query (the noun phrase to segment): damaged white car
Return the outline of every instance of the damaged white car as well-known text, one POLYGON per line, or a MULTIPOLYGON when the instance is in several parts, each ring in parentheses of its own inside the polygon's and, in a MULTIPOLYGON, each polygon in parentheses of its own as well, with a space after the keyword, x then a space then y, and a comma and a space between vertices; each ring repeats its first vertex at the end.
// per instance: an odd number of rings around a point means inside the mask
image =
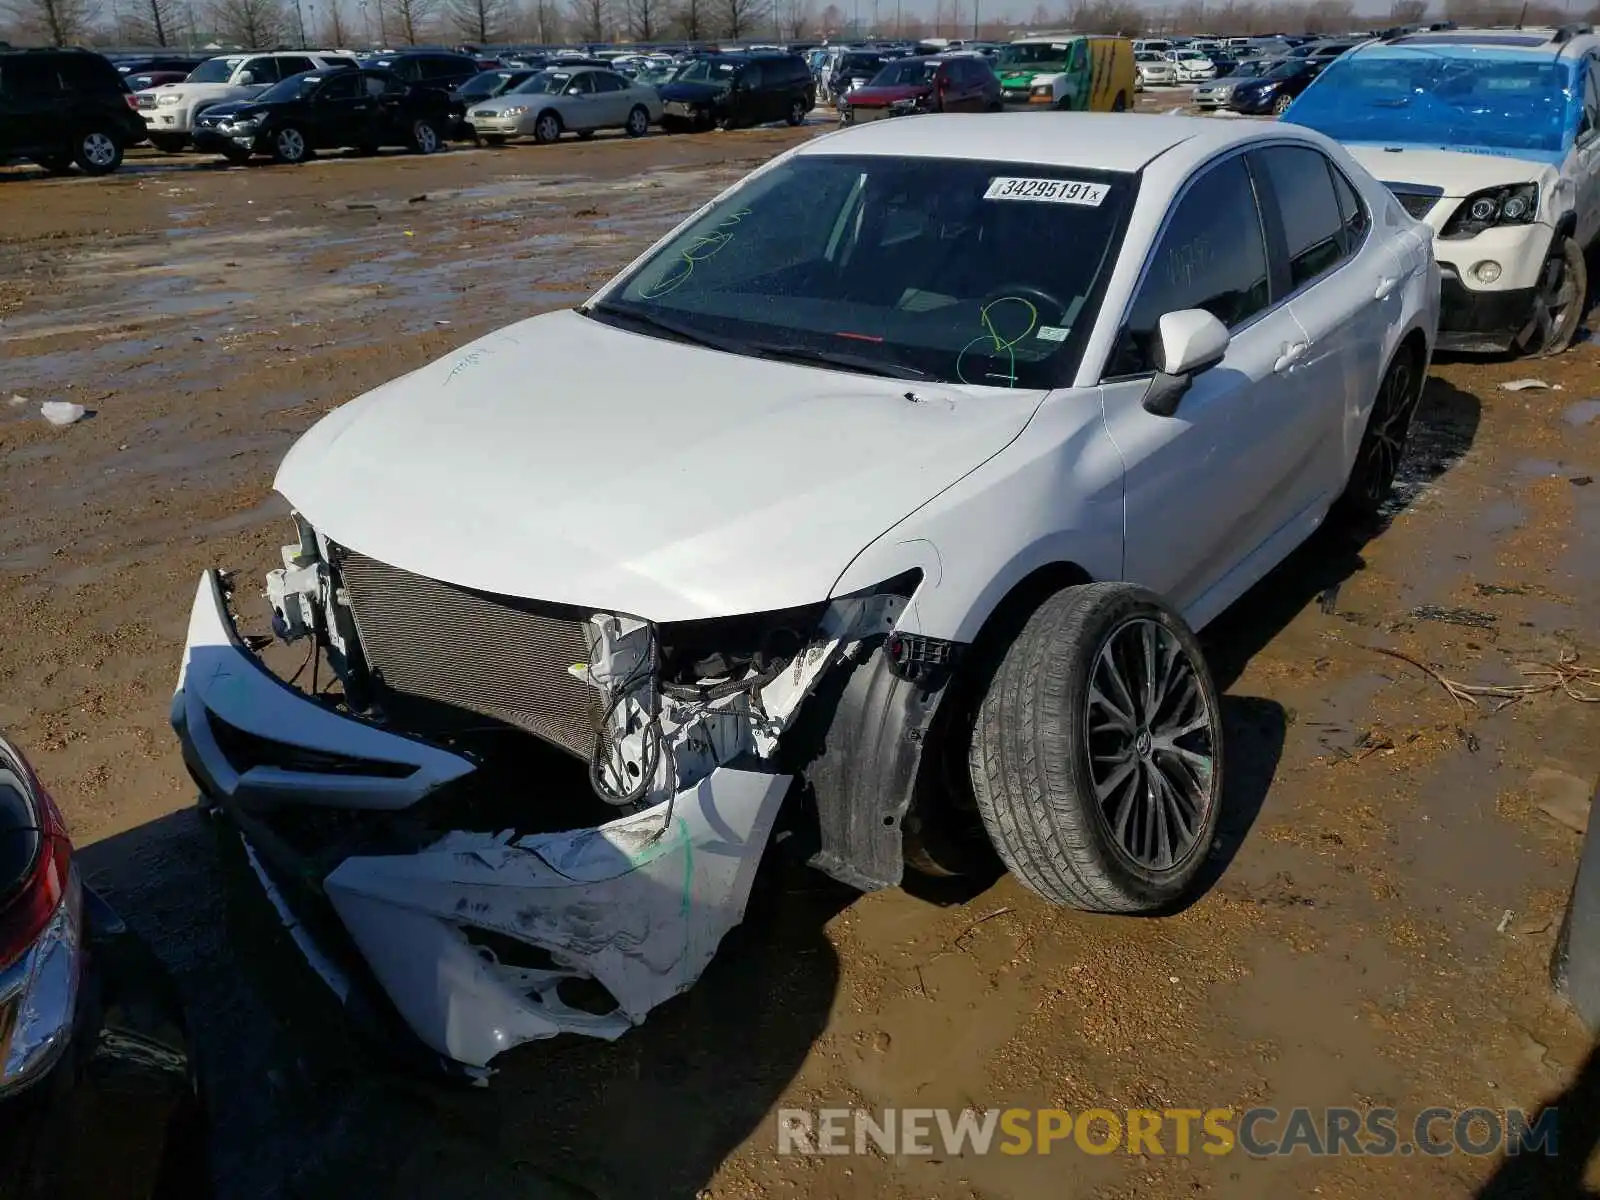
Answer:
POLYGON ((864 890, 898 884, 906 867, 959 870, 974 830, 1024 883, 1051 900, 1108 912, 1155 912, 1185 894, 1210 846, 1223 797, 1219 702, 1191 631, 1221 611, 1339 506, 1370 513, 1387 495, 1432 351, 1439 283, 1427 233, 1335 144, 1303 128, 1133 116, 1033 114, 889 121, 814 140, 772 161, 689 218, 582 307, 522 321, 342 406, 307 433, 284 460, 275 485, 296 510, 296 535, 265 583, 274 629, 331 668, 332 684, 290 684, 269 672, 235 625, 234 606, 255 596, 214 571, 199 580, 172 718, 206 806, 228 822, 306 956, 341 997, 372 985, 438 1060, 477 1071, 510 1046, 567 1031, 614 1038, 695 980, 742 909, 780 810, 819 869, 864 890))

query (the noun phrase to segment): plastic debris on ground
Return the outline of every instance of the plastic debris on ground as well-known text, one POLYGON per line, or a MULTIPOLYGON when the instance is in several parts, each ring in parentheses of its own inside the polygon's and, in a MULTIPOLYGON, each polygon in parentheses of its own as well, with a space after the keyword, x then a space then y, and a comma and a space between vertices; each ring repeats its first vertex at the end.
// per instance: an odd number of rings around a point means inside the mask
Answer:
POLYGON ((1548 390, 1551 386, 1543 380, 1528 378, 1505 382, 1500 385, 1501 390, 1516 392, 1528 390, 1548 390))
POLYGON ((84 406, 76 403, 56 401, 46 401, 41 404, 40 409, 41 415, 51 424, 58 427, 71 425, 82 419, 87 414, 84 406))
POLYGON ((28 403, 27 398, 19 394, 12 394, 9 400, 9 404, 13 406, 21 406, 28 403))

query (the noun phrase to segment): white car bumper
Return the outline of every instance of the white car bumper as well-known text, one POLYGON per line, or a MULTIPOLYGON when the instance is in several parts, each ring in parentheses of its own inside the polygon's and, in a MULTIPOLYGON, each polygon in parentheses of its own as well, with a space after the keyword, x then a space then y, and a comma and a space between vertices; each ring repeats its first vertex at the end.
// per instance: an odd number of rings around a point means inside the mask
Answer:
MULTIPOLYGON (((697 979, 726 933, 741 920, 752 881, 791 776, 722 767, 659 805, 593 828, 550 833, 450 830, 412 854, 347 857, 309 887, 314 902, 328 903, 394 1007, 425 1046, 453 1063, 480 1070, 497 1054, 519 1043, 569 1032, 614 1039, 697 979), (616 1003, 599 1014, 567 1004, 559 989, 574 980, 598 982, 616 1003), (521 942, 540 966, 506 960, 492 948, 521 942)), ((278 879, 304 875, 291 863, 269 870, 286 845, 268 829, 274 809, 311 805, 380 814, 404 809, 478 769, 466 757, 341 714, 274 678, 238 637, 218 574, 207 571, 199 581, 171 715, 185 760, 210 805, 240 828, 248 861, 306 960, 347 1005, 352 978, 295 917, 278 879)))

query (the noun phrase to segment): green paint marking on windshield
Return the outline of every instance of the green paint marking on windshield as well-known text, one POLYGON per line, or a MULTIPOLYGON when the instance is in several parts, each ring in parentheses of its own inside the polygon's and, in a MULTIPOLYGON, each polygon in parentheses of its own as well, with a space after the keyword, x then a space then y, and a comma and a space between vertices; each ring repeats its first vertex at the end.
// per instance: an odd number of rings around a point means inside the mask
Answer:
POLYGON ((681 250, 678 258, 652 286, 640 290, 640 296, 647 300, 658 299, 675 291, 692 276, 696 264, 711 259, 734 239, 734 228, 750 213, 750 209, 741 209, 729 214, 717 223, 711 232, 696 238, 681 250))
POLYGON ((1004 379, 1007 387, 1016 387, 1015 348, 1038 327, 1038 313, 1034 304, 1021 296, 1004 296, 988 302, 980 309, 980 322, 986 332, 968 342, 957 357, 956 375, 964 384, 975 385, 991 379, 1004 379), (983 356, 993 358, 1006 357, 1006 372, 985 372, 981 380, 968 379, 963 369, 964 359, 976 346, 988 344, 983 356), (1026 310, 1027 326, 1014 336, 1004 336, 999 326, 1016 323, 1010 319, 997 323, 994 314, 1003 305, 1019 305, 1026 310))

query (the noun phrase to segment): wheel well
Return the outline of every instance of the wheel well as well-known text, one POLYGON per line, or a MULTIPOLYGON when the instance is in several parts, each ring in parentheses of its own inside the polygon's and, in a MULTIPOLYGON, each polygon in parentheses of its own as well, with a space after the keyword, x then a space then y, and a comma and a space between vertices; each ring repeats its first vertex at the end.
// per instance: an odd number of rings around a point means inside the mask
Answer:
POLYGON ((1427 344, 1426 337, 1420 329, 1413 329, 1403 338, 1395 354, 1409 353, 1418 376, 1418 395, 1426 382, 1423 371, 1427 358, 1427 344))
POLYGON ((1049 563, 1036 569, 1015 584, 989 614, 974 641, 974 648, 992 645, 996 638, 1005 638, 1016 632, 1043 600, 1061 588, 1093 582, 1092 575, 1079 564, 1063 561, 1049 563))
POLYGON ((1562 238, 1574 236, 1576 225, 1576 213, 1568 212, 1560 218, 1555 227, 1555 237, 1562 238))
POLYGON ((564 123, 559 112, 552 107, 548 107, 539 113, 536 122, 542 120, 547 116, 551 116, 556 120, 557 124, 564 127, 564 123))

